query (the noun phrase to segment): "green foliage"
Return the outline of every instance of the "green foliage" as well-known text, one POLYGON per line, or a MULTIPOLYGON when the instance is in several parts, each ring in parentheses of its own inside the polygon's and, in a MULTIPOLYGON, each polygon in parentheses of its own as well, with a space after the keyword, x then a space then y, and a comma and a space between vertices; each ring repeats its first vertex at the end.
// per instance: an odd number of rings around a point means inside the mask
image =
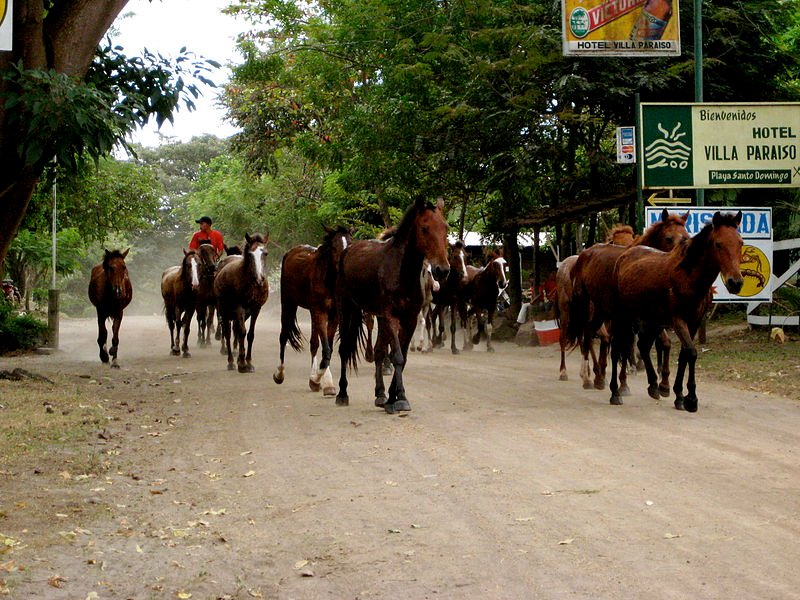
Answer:
POLYGON ((47 331, 47 324, 27 314, 19 315, 14 312, 11 305, 4 299, 0 299, 0 354, 21 350, 31 350, 39 346, 45 338, 47 331))

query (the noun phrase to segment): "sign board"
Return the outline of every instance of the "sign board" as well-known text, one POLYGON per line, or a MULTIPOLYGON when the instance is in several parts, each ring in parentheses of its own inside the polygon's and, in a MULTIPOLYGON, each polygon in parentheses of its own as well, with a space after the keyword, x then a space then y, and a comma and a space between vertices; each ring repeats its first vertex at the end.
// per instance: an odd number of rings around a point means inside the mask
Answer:
POLYGON ((662 211, 666 208, 670 213, 683 215, 689 212, 689 217, 686 224, 687 231, 693 236, 699 232, 705 224, 711 222, 714 213, 718 211, 727 213, 741 210, 743 214, 739 232, 744 242, 742 257, 741 271, 744 278, 744 284, 739 294, 731 294, 718 277, 714 284, 714 302, 772 302, 772 284, 773 234, 771 222, 772 208, 706 207, 654 207, 646 206, 645 211, 645 228, 660 220, 662 211))
POLYGON ((680 56, 680 25, 678 0, 562 0, 562 47, 564 55, 583 56, 680 56))
POLYGON ((13 0, 0 0, 0 51, 8 51, 12 50, 12 34, 13 12, 13 0))
POLYGON ((640 166, 644 188, 731 188, 754 187, 800 187, 800 103, 723 104, 713 103, 641 103, 640 108, 640 166))
POLYGON ((617 158, 618 163, 628 164, 636 162, 635 141, 635 127, 630 126, 616 127, 616 136, 617 158))

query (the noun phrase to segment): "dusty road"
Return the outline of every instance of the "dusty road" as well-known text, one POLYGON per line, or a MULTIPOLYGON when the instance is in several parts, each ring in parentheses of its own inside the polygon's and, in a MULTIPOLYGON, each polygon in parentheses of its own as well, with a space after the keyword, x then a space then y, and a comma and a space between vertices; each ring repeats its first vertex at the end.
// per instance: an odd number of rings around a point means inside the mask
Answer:
POLYGON ((608 405, 608 392, 580 390, 577 355, 570 356, 570 382, 559 382, 557 347, 524 348, 498 342, 496 352, 412 354, 406 372, 412 413, 393 417, 373 407, 371 364, 351 379, 351 406, 342 408, 308 389, 309 355, 289 352, 286 382, 279 387, 270 379, 277 362, 277 318, 270 312, 260 321, 254 349, 255 374, 229 373, 216 349, 196 349, 193 334, 190 360, 168 356, 168 335, 161 317, 125 317, 118 371, 109 370, 98 363, 93 321, 64 321, 59 352, 55 356, 0 360, 0 368, 19 366, 74 382, 78 393, 93 394, 118 411, 95 445, 114 465, 97 478, 73 478, 58 490, 25 472, 0 478, 4 503, 38 503, 52 520, 32 525, 7 505, 0 532, 21 542, 10 557, 26 570, 5 573, 10 598, 128 599, 170 598, 389 599, 644 599, 800 599, 800 464, 798 460, 799 402, 712 385, 699 374, 700 411, 693 415, 673 410, 671 399, 656 402, 647 397, 640 374, 631 380, 634 393, 621 408, 608 405), (47 583, 55 574, 64 578, 59 588, 47 583))

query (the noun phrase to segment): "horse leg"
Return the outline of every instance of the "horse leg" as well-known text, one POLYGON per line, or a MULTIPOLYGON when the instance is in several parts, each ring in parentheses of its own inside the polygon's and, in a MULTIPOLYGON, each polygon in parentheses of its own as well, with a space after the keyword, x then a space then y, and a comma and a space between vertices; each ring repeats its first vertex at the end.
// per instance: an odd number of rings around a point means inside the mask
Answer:
POLYGON ((406 363, 407 351, 414 329, 415 317, 410 317, 403 321, 393 320, 389 327, 390 333, 392 363, 394 367, 394 373, 389 392, 389 399, 384 408, 389 415, 402 411, 410 411, 411 407, 405 393, 403 378, 404 367, 406 363))
POLYGON ((170 355, 176 356, 180 354, 179 344, 176 341, 175 331, 176 327, 176 318, 175 316, 176 308, 166 308, 166 318, 170 334, 170 355))
POLYGON ((471 340, 472 344, 477 346, 480 343, 481 335, 484 331, 484 324, 482 312, 481 310, 475 310, 475 317, 476 329, 474 334, 472 335, 471 340))
POLYGON ((662 329, 661 333, 655 340, 658 368, 661 374, 661 380, 658 387, 659 392, 662 397, 668 397, 670 392, 670 382, 669 384, 670 368, 669 362, 671 347, 671 341, 668 333, 666 329, 662 329))
MULTIPOLYGON (((600 343, 596 356, 594 353, 593 345, 591 346, 593 366, 595 377, 593 385, 595 389, 601 390, 605 388, 606 382, 606 375, 610 345, 610 338, 603 325, 599 330, 600 343)), ((627 396, 630 392, 626 385, 621 387, 620 393, 627 396)))
POLYGON ((205 309, 203 305, 198 305, 196 310, 197 332, 197 346, 201 348, 204 344, 205 334, 205 309))
POLYGON ((112 368, 119 368, 119 363, 118 365, 117 360, 119 341, 119 331, 121 324, 123 315, 121 309, 118 315, 112 316, 112 344, 109 353, 112 358, 111 365, 112 368))
POLYGON ((234 365, 231 342, 231 320, 225 317, 221 317, 220 322, 222 330, 222 337, 223 353, 227 353, 227 370, 234 370, 234 365))
POLYGON ((656 337, 653 331, 644 328, 638 335, 638 339, 637 348, 644 364, 644 368, 648 382, 648 386, 647 390, 650 397, 657 400, 660 397, 657 383, 657 375, 653 366, 650 351, 656 337))
MULTIPOLYGON (((455 306, 452 306, 450 311, 451 315, 450 325, 451 339, 451 354, 459 354, 460 352, 456 345, 456 338, 455 334, 456 330, 456 316, 457 311, 455 306)), ((443 321, 441 325, 443 328, 443 321)))
POLYGON ((612 372, 609 387, 611 394, 610 403, 613 405, 623 405, 622 396, 620 393, 621 382, 624 382, 626 378, 625 368, 626 354, 630 353, 633 331, 632 324, 623 320, 625 318, 616 317, 613 323, 613 332, 611 336, 611 346, 612 372))
POLYGON ((334 387, 332 374, 330 368, 330 364, 335 334, 337 327, 337 320, 335 311, 331 311, 325 323, 326 335, 320 338, 322 346, 322 359, 320 365, 320 369, 323 373, 322 380, 323 396, 334 396, 336 393, 336 388, 334 387))
POLYGON ((496 351, 492 345, 493 321, 494 312, 491 308, 487 312, 487 319, 485 327, 485 331, 487 342, 487 352, 493 353, 496 351))
POLYGON ((583 389, 592 389, 593 385, 591 381, 590 372, 590 367, 589 358, 591 353, 594 357, 593 336, 587 329, 581 337, 581 344, 582 364, 580 374, 582 381, 582 385, 583 389))
POLYGON ((374 325, 374 317, 370 314, 364 313, 364 320, 367 330, 366 340, 365 359, 366 362, 375 362, 372 338, 372 334, 374 325))
POLYGON ((183 317, 183 340, 181 349, 183 358, 190 358, 191 354, 188 348, 188 340, 190 333, 191 323, 194 311, 193 307, 185 310, 183 317))
POLYGON ((378 333, 374 348, 375 370, 375 394, 374 405, 377 407, 385 407, 387 403, 384 380, 384 362, 387 356, 387 348, 388 344, 385 339, 384 323, 384 319, 378 319, 378 333))
MULTIPOLYGON (((363 322, 366 321, 367 327, 371 332, 371 325, 372 315, 364 315, 361 310, 346 299, 341 299, 341 296, 337 296, 337 304, 339 311, 339 352, 341 368, 339 382, 339 388, 335 402, 337 406, 349 406, 347 371, 348 362, 355 359, 359 333, 363 322)), ((371 333, 367 337, 371 339, 371 333)))
POLYGON ((273 375, 273 381, 277 384, 283 384, 285 377, 285 350, 288 339, 288 335, 282 325, 279 337, 279 351, 280 363, 273 375))
POLYGON ((311 313, 312 319, 310 341, 310 352, 312 360, 308 384, 311 391, 315 392, 319 392, 321 388, 320 383, 323 373, 320 369, 317 354, 320 344, 321 330, 319 321, 319 317, 312 308, 311 313))
POLYGON ((97 341, 99 349, 99 356, 102 363, 109 363, 109 357, 106 346, 107 340, 107 335, 106 318, 98 308, 97 312, 98 330, 98 336, 97 341))
POLYGON ((246 337, 247 344, 246 353, 244 357, 244 371, 242 367, 241 357, 244 352, 244 343, 245 339, 244 334, 244 323, 242 323, 242 338, 240 344, 239 354, 240 358, 239 367, 239 372, 247 373, 251 373, 256 370, 252 364, 252 350, 255 334, 255 326, 261 308, 257 306, 252 309, 250 317, 250 322, 246 337))

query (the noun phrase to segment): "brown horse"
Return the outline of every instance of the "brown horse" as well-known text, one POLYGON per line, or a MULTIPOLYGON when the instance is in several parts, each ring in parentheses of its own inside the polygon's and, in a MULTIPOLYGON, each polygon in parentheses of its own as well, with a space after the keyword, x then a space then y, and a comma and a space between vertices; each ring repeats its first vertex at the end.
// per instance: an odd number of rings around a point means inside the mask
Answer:
POLYGON ((190 358, 191 354, 188 349, 188 339, 190 331, 191 321, 195 311, 197 302, 197 291, 200 286, 200 258, 196 250, 184 251, 182 265, 169 267, 162 273, 161 282, 161 291, 164 302, 166 318, 170 333, 170 346, 171 354, 176 356, 182 353, 184 358, 190 358), (181 345, 181 330, 183 330, 183 340, 181 345))
POLYGON ((133 291, 125 261, 129 248, 125 252, 105 250, 104 258, 102 263, 93 267, 88 288, 88 295, 91 302, 96 308, 98 325, 98 339, 100 362, 109 363, 109 354, 112 358, 111 368, 119 368, 117 361, 119 342, 119 331, 123 316, 123 311, 132 300, 133 291), (112 343, 109 352, 106 347, 108 333, 106 325, 107 318, 112 320, 112 343))
POLYGON ((255 234, 251 237, 245 234, 246 244, 242 256, 227 257, 228 262, 218 271, 214 281, 214 292, 217 299, 217 309, 228 358, 228 370, 234 369, 231 341, 231 328, 233 328, 238 347, 238 355, 237 368, 240 373, 248 373, 256 371, 251 362, 255 327, 261 308, 267 301, 269 293, 266 266, 268 235, 255 234), (249 330, 246 329, 245 320, 250 319, 249 330), (245 352, 245 335, 247 339, 247 348, 245 352))
MULTIPOLYGON (((568 335, 569 319, 569 305, 572 294, 572 271, 579 256, 574 255, 568 257, 558 265, 556 276, 556 296, 554 304, 555 317, 560 329, 559 341, 560 345, 560 357, 559 380, 564 381, 568 380, 568 375, 566 367, 566 354, 570 347, 568 335)), ((627 247, 633 244, 636 239, 632 226, 619 224, 612 228, 607 237, 606 243, 627 247)), ((589 349, 591 356, 593 368, 596 378, 599 372, 599 365, 597 355, 594 349, 594 345, 590 344, 589 349)), ((602 325, 599 332, 600 337, 608 345, 608 337, 602 325)))
POLYGON ((210 346, 211 342, 216 302, 213 286, 217 266, 214 248, 210 243, 201 243, 197 250, 200 259, 199 272, 199 284, 196 294, 196 308, 198 332, 198 346, 210 346))
POLYGON ((660 332, 667 327, 671 327, 681 342, 678 368, 673 389, 676 409, 696 412, 698 407, 695 379, 696 348, 693 341, 697 330, 712 301, 711 286, 721 273, 724 285, 732 293, 737 294, 744 285, 740 267, 743 242, 738 230, 743 213, 723 214, 717 211, 710 222, 694 237, 667 253, 633 246, 621 255, 613 271, 612 286, 615 291, 614 314, 612 324, 612 372, 610 386, 612 404, 622 404, 617 377, 617 366, 619 361, 629 360, 635 324, 640 326, 638 346, 645 364, 648 380, 648 394, 655 399, 659 397, 656 374, 649 355, 649 351, 660 332), (683 378, 688 365, 687 396, 683 396, 683 378))
MULTIPOLYGON (((486 351, 491 352, 495 351, 492 345, 493 319, 498 306, 498 299, 509 283, 506 277, 506 261, 502 256, 493 259, 486 265, 469 278, 463 290, 463 297, 469 305, 466 323, 466 338, 471 337, 471 344, 475 345, 479 344, 481 335, 485 333, 487 346, 486 351), (474 317, 477 324, 474 336, 472 332, 472 317, 474 317), (486 316, 484 322, 484 312, 486 316)), ((464 349, 472 349, 468 344, 464 349)))
MULTIPOLYGON (((450 248, 450 269, 447 277, 441 285, 439 290, 433 292, 433 299, 434 307, 431 314, 431 326, 433 330, 432 340, 434 347, 443 347, 444 329, 444 312, 446 308, 450 307, 451 317, 450 329, 451 335, 451 352, 456 355, 460 352, 456 346, 455 337, 457 313, 459 315, 459 304, 463 304, 461 291, 468 279, 466 252, 463 242, 459 240, 450 248)), ((461 307, 460 312, 465 314, 465 308, 461 307)))
MULTIPOLYGON (((593 338, 603 324, 610 320, 613 313, 614 291, 610 284, 615 262, 627 247, 610 244, 596 244, 580 253, 572 271, 572 294, 569 304, 568 342, 572 348, 580 343, 583 359, 581 374, 584 389, 590 389, 592 385, 589 367, 589 356, 593 338)), ((672 215, 664 208, 660 220, 649 227, 630 247, 643 246, 668 251, 690 238, 685 226, 689 213, 672 215)), ((604 389, 609 341, 602 339, 598 359, 598 368, 595 374, 594 385, 596 389, 604 389)), ((628 393, 626 372, 623 368, 620 376, 623 394, 628 393)), ((663 363, 668 378, 668 359, 663 363)))
POLYGON ((310 353, 312 358, 309 388, 317 393, 322 387, 324 396, 332 396, 337 393, 330 370, 330 363, 334 338, 338 325, 338 317, 336 312, 335 293, 336 278, 340 256, 352 241, 352 231, 340 226, 334 229, 326 227, 322 244, 317 247, 303 245, 292 248, 283 255, 281 266, 281 284, 280 291, 281 303, 280 364, 273 376, 273 380, 279 384, 283 383, 285 375, 284 357, 287 341, 296 352, 302 348, 302 335, 297 323, 297 307, 309 310, 311 317, 310 353), (322 348, 321 360, 318 364, 317 353, 321 344, 322 348))
POLYGON ((407 211, 391 238, 385 240, 363 240, 354 242, 342 254, 337 282, 337 303, 340 319, 339 327, 341 370, 336 404, 342 406, 349 405, 347 367, 357 368, 359 341, 365 341, 362 327, 364 311, 374 314, 378 321, 377 339, 374 348, 375 376, 375 405, 384 407, 388 413, 410 410, 410 404, 406 396, 403 379, 403 372, 417 319, 423 300, 419 280, 424 260, 428 260, 435 272, 449 270, 447 251, 447 223, 443 215, 443 203, 440 199, 435 207, 420 197, 407 211), (394 369, 387 399, 383 380, 382 366, 388 348, 394 369))

